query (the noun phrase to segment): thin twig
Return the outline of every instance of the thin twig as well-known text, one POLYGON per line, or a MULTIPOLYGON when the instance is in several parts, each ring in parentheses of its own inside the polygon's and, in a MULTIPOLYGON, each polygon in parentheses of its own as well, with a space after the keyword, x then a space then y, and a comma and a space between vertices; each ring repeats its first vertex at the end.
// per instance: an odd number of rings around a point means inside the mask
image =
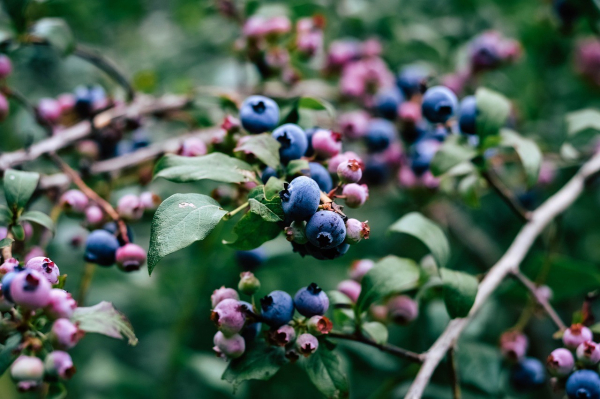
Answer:
POLYGON ((330 332, 327 336, 331 338, 343 339, 357 342, 365 344, 376 348, 384 352, 389 353, 402 358, 418 363, 422 363, 424 359, 423 355, 389 344, 380 344, 365 337, 352 334, 353 335, 336 332, 330 332))
POLYGON ((458 370, 458 366, 456 356, 456 350, 455 345, 449 349, 448 354, 448 359, 450 367, 450 376, 452 385, 453 395, 453 399, 461 399, 462 395, 461 394, 460 382, 458 370))
POLYGON ((529 220, 531 215, 531 212, 525 209, 514 195, 495 174, 492 170, 486 170, 482 172, 482 176, 485 178, 488 183, 500 197, 515 213, 521 220, 525 222, 529 220))

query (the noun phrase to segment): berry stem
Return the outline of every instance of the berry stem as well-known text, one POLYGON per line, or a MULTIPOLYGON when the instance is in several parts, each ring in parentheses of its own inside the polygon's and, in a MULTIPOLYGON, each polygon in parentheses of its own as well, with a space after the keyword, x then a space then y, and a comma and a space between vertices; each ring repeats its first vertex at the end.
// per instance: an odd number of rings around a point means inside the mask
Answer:
POLYGON ((237 208, 232 211, 228 212, 224 217, 225 220, 227 220, 231 218, 238 213, 248 207, 249 203, 247 202, 244 203, 237 208))
POLYGON ((456 357, 456 353, 455 345, 449 349, 448 354, 448 359, 450 367, 450 376, 452 384, 453 395, 453 399, 460 399, 462 398, 459 375, 458 370, 458 365, 456 357))
POLYGON ((485 178, 488 183, 500 197, 515 213, 523 222, 527 222, 531 216, 531 212, 525 209, 519 202, 515 197, 513 193, 508 189, 495 173, 490 169, 481 172, 482 176, 485 178))
POLYGON ((339 332, 333 332, 328 333, 326 337, 347 340, 358 342, 374 347, 384 352, 389 353, 402 358, 418 363, 422 363, 425 358, 425 354, 420 354, 389 344, 380 344, 367 338, 363 336, 359 336, 354 334, 347 334, 339 332))

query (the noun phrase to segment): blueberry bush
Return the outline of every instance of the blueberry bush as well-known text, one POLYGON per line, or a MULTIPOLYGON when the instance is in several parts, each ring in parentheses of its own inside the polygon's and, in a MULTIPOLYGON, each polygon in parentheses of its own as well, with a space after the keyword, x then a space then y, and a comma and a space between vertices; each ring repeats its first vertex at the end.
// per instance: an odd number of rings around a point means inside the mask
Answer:
POLYGON ((401 0, 289 1, 228 0, 153 2, 2 0, 0 29, 0 167, 4 197, 0 201, 0 398, 262 398, 282 396, 289 398, 539 398, 600 399, 600 331, 599 314, 600 278, 597 219, 600 161, 600 3, 591 0, 406 2, 401 0))

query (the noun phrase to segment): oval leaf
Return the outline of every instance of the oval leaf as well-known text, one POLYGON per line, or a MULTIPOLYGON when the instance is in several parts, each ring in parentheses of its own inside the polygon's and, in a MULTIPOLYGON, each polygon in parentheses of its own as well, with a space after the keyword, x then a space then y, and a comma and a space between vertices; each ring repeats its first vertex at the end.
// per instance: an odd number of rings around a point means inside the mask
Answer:
POLYGON ((222 376, 222 379, 227 381, 236 387, 243 382, 249 380, 267 380, 277 373, 281 367, 287 362, 284 348, 280 347, 266 345, 263 341, 255 341, 245 352, 240 358, 232 360, 222 376))
POLYGON ((262 245, 262 244, 275 238, 281 233, 281 228, 277 223, 269 222, 254 212, 247 212, 238 222, 234 227, 233 231, 237 237, 234 242, 224 242, 237 250, 249 250, 257 248, 262 245))
POLYGON ((511 105, 508 99, 502 95, 494 91, 484 88, 480 88, 475 92, 477 109, 476 126, 477 135, 483 138, 498 134, 501 127, 505 124, 510 112, 511 105))
POLYGON ((75 41, 71 30, 65 21, 59 18, 43 18, 36 22, 32 29, 32 35, 36 36, 45 40, 53 47, 59 51, 61 55, 66 55, 72 52, 75 47, 75 41))
POLYGON ((582 132, 589 130, 596 131, 600 131, 600 111, 595 109, 585 109, 577 111, 566 114, 567 132, 569 136, 574 136, 582 132))
POLYGON ((3 182, 4 182, 4 189, 7 203, 11 211, 18 213, 26 206, 37 186, 40 176, 38 173, 30 172, 26 172, 9 169, 10 170, 5 171, 3 182))
POLYGON ((478 288, 478 282, 476 278, 466 273, 443 268, 441 268, 440 272, 443 283, 443 296, 447 311, 451 318, 455 318, 466 317, 474 303, 478 288))
POLYGON ((388 337, 388 331, 387 327, 383 324, 379 322, 367 322, 362 324, 362 330, 364 335, 370 338, 377 343, 381 345, 387 343, 388 337))
POLYGON ((19 354, 18 348, 21 342, 22 338, 21 333, 17 333, 7 338, 5 344, 0 349, 0 375, 3 375, 6 370, 8 369, 19 354))
POLYGON ((188 246, 196 241, 203 240, 216 226, 226 213, 214 199, 205 195, 189 193, 187 194, 176 194, 163 201, 155 213, 152 223, 151 230, 150 247, 148 253, 148 269, 150 275, 158 262, 165 256, 188 246))
POLYGON ((463 136, 453 135, 447 138, 444 143, 436 153, 431 162, 431 171, 434 176, 439 176, 445 173, 454 167, 473 158, 477 154, 476 150, 467 143, 467 138, 463 136))
POLYGON ((264 195, 266 199, 270 201, 275 198, 279 198, 279 193, 284 189, 284 185, 285 181, 282 180, 275 177, 270 177, 264 187, 264 195))
POLYGON ((439 267, 444 267, 448 262, 450 255, 450 246, 444 233, 439 226, 423 216, 421 213, 413 212, 404 216, 392 225, 388 230, 392 232, 408 234, 418 239, 425 244, 435 259, 439 267))
POLYGON ((0 240, 0 248, 3 248, 11 246, 14 241, 14 239, 7 237, 0 240))
POLYGON ((276 169, 280 164, 280 158, 279 153, 280 143, 272 137, 268 132, 264 134, 254 135, 251 136, 240 145, 236 147, 234 151, 254 154, 256 157, 266 165, 276 169))
POLYGON ((78 327, 83 331, 88 332, 97 333, 118 339, 127 338, 130 345, 134 346, 139 342, 128 319, 123 314, 116 310, 110 302, 102 301, 96 305, 89 307, 77 307, 70 320, 78 323, 78 327))
POLYGON ((235 158, 219 153, 213 153, 208 155, 196 157, 186 157, 170 154, 165 156, 158 161, 154 170, 155 178, 161 177, 174 182, 188 182, 197 181, 205 179, 229 183, 236 183, 247 182, 253 178, 252 167, 247 163, 235 158))
POLYGON ((528 186, 530 187, 536 184, 538 180, 541 165, 543 158, 542 154, 537 144, 533 140, 522 137, 518 133, 508 129, 502 129, 501 134, 501 145, 510 147, 514 149, 518 155, 524 168, 528 186))
POLYGON ((325 342, 321 341, 317 351, 308 357, 301 360, 301 364, 311 381, 322 394, 328 398, 347 398, 349 395, 349 390, 347 378, 341 369, 339 357, 332 351, 328 349, 325 342))
POLYGON ((27 221, 35 223, 40 225, 48 229, 54 234, 55 230, 55 225, 52 219, 47 215, 39 211, 27 211, 20 216, 19 221, 27 221))

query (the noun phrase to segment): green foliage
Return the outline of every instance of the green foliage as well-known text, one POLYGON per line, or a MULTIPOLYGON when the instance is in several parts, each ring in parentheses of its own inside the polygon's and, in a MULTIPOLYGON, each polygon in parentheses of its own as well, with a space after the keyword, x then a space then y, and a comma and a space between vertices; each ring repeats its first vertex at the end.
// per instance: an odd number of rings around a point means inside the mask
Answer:
POLYGON ((38 173, 30 172, 26 172, 9 169, 4 174, 4 189, 6 200, 10 210, 14 213, 20 214, 29 201, 37 186, 40 177, 38 173))
POLYGON ((362 324, 361 328, 364 335, 370 338, 377 343, 382 345, 387 342, 389 333, 387 327, 383 324, 379 322, 367 322, 362 324))
POLYGON ((320 345, 316 352, 306 358, 301 360, 301 364, 312 382, 323 395, 328 398, 345 398, 349 397, 349 388, 347 378, 341 369, 339 358, 336 353, 329 349, 325 342, 321 341, 320 345))
POLYGON ((468 143, 466 136, 450 136, 445 141, 441 147, 436 153, 431 163, 430 169, 434 176, 439 176, 447 172, 454 167, 464 162, 471 160, 477 153, 468 143))
POLYGON ((525 172, 527 184, 531 187, 537 182, 542 161, 543 160, 541 151, 537 145, 533 140, 525 138, 513 131, 508 129, 501 129, 501 145, 513 148, 519 156, 525 172))
POLYGON ((440 273, 443 283, 443 296, 447 311, 451 318, 459 318, 467 316, 475 301, 478 289, 478 282, 476 278, 466 273, 443 268, 441 268, 440 273))
POLYGON ((240 183, 252 180, 254 178, 254 174, 250 165, 238 159, 230 157, 221 153, 216 152, 204 156, 194 157, 186 157, 170 154, 165 156, 158 161, 154 169, 155 179, 161 177, 168 180, 180 183, 196 181, 205 179, 229 183, 240 183))
POLYGON ((35 223, 40 225, 48 229, 54 234, 55 230, 55 226, 54 223, 50 217, 44 213, 39 211, 26 211, 19 217, 19 221, 27 221, 35 223))
POLYGON ((22 337, 20 333, 16 333, 7 338, 5 343, 0 350, 0 375, 4 374, 5 371, 9 368, 12 363, 18 356, 18 352, 16 350, 21 342, 22 337))
POLYGON ((247 152, 253 154, 266 165, 276 169, 279 167, 280 163, 279 153, 280 143, 276 140, 268 133, 249 136, 247 140, 244 140, 242 144, 235 148, 235 152, 247 152))
POLYGON ((70 28, 64 20, 59 18, 44 18, 37 21, 33 26, 31 30, 32 35, 33 35, 48 42, 49 45, 57 49, 62 56, 67 55, 75 49, 75 40, 70 28))
POLYGON ((71 321, 78 323, 78 327, 83 331, 90 333, 96 333, 119 339, 127 338, 129 345, 135 346, 138 342, 130 322, 125 315, 116 310, 110 302, 103 301, 91 307, 77 307, 71 317, 71 321))
POLYGON ((245 352, 240 358, 232 360, 222 376, 222 379, 227 381, 237 387, 243 382, 249 380, 268 380, 276 374, 283 365, 287 363, 284 348, 266 345, 264 341, 256 341, 247 347, 245 352))
POLYGON ((488 136, 493 136, 498 134, 501 128, 505 123, 510 113, 510 102, 501 94, 486 88, 479 88, 476 92, 476 98, 477 112, 476 123, 477 135, 482 139, 488 136))

